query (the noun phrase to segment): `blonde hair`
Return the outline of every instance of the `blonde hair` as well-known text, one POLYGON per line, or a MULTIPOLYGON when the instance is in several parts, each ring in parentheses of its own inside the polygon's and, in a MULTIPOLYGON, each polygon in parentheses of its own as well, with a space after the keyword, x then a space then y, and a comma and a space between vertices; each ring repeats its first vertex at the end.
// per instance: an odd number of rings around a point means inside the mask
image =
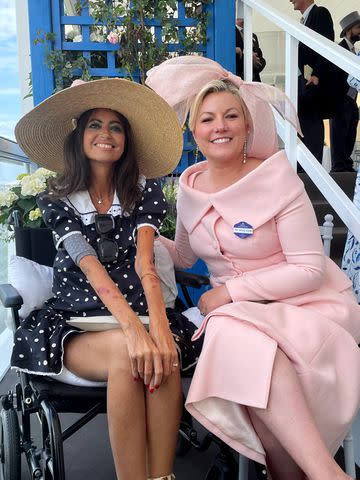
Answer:
POLYGON ((205 98, 209 95, 213 93, 229 92, 230 93, 239 99, 246 123, 248 124, 249 131, 252 131, 253 126, 251 116, 249 111, 243 99, 240 94, 239 90, 231 81, 225 80, 212 80, 205 85, 200 91, 197 95, 190 109, 189 122, 189 127, 192 132, 194 131, 195 127, 196 120, 198 116, 200 108, 205 98))

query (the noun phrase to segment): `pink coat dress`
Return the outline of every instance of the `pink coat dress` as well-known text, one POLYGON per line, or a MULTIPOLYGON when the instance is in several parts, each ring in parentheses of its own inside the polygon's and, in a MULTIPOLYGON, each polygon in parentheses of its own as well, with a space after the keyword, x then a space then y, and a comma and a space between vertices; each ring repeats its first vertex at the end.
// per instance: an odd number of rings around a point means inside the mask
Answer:
POLYGON ((271 387, 274 358, 277 348, 281 349, 293 363, 307 400, 322 435, 330 451, 335 454, 360 406, 360 351, 357 345, 360 339, 360 309, 352 293, 350 281, 332 261, 325 257, 314 211, 301 182, 289 164, 284 152, 278 152, 266 160, 249 174, 232 185, 214 194, 203 193, 192 187, 196 175, 207 168, 207 161, 189 167, 180 178, 180 191, 178 201, 178 219, 175 243, 162 239, 168 248, 177 267, 190 267, 199 256, 205 261, 211 274, 212 286, 226 285, 233 302, 220 307, 208 314, 194 337, 205 334, 204 344, 187 398, 186 407, 197 420, 236 450, 254 460, 265 463, 264 449, 249 420, 247 406, 266 408, 271 387), (241 221, 248 224, 247 230, 236 228, 241 221), (257 302, 263 300, 272 301, 266 304, 257 302))

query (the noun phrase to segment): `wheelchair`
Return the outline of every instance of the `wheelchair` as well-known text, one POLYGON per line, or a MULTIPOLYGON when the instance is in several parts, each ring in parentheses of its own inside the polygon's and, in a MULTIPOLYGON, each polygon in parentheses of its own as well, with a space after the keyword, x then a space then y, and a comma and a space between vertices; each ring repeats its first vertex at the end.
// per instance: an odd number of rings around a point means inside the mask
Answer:
MULTIPOLYGON (((100 413, 106 413, 106 387, 84 387, 65 384, 48 377, 31 374, 17 370, 18 382, 12 390, 1 396, 0 413, 0 480, 19 480, 21 476, 21 457, 25 456, 31 480, 65 480, 64 442, 96 416, 100 413), (63 413, 72 413, 81 414, 80 418, 63 430, 59 415, 63 413), (39 445, 35 444, 31 431, 32 419, 36 416, 40 425, 40 436, 39 445)), ((205 475, 204 480, 234 480, 238 478, 238 464, 231 449, 211 433, 207 433, 203 439, 199 441, 197 432, 193 427, 192 417, 184 408, 180 426, 176 454, 183 457, 192 447, 203 452, 213 443, 218 445, 219 451, 205 475)), ((18 226, 15 231, 16 254, 34 261, 43 265, 52 266, 55 253, 51 231, 47 229, 38 229, 31 232, 18 226), (40 236, 34 240, 29 233, 35 233, 40 236)), ((175 307, 183 311, 193 305, 188 288, 198 289, 210 284, 207 276, 196 275, 182 271, 176 271, 176 280, 182 293, 181 298, 177 298, 175 307)), ((23 302, 22 298, 11 284, 0 285, 0 300, 6 308, 11 308, 13 331, 19 324, 19 310, 23 302)))

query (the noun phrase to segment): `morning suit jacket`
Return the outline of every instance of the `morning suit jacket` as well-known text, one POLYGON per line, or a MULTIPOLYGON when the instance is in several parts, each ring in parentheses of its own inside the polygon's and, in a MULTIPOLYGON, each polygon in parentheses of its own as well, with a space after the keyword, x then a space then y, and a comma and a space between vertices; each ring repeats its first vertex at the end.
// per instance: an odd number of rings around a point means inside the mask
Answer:
MULTIPOLYGON (((266 64, 266 61, 263 56, 262 52, 260 48, 259 43, 257 36, 253 33, 253 52, 257 54, 261 62, 258 68, 253 66, 253 81, 261 82, 261 79, 259 73, 263 70, 266 64)), ((242 58, 236 53, 236 75, 244 79, 244 65, 243 56, 242 58)), ((243 51, 244 47, 244 43, 243 38, 239 30, 235 26, 236 36, 236 47, 238 47, 243 51)))
MULTIPOLYGON (((299 44, 298 62, 299 70, 303 74, 305 65, 309 65, 312 69, 312 75, 319 78, 319 86, 308 86, 299 91, 299 101, 314 103, 315 102, 320 111, 322 118, 329 118, 336 113, 340 100, 337 90, 338 76, 336 67, 332 63, 325 59, 319 54, 302 43, 299 44)), ((324 36, 330 40, 334 41, 334 32, 333 23, 330 12, 324 7, 314 5, 310 11, 306 21, 305 26, 324 36)))
MULTIPOLYGON (((338 68, 339 72, 338 73, 338 88, 339 94, 343 97, 348 94, 349 89, 349 85, 347 81, 348 77, 349 74, 343 70, 342 70, 338 68)), ((350 51, 350 49, 346 40, 344 39, 338 44, 342 47, 349 51, 350 51)), ((355 96, 355 100, 356 102, 356 98, 355 96)))

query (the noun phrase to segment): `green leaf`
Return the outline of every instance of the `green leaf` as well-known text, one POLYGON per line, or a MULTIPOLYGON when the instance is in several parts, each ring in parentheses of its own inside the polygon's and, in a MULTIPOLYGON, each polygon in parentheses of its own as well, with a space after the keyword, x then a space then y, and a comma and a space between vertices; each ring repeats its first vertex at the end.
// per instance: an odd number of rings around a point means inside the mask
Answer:
POLYGON ((37 207, 36 201, 34 197, 24 197, 20 199, 19 199, 17 203, 20 208, 24 211, 24 215, 25 214, 37 207))

